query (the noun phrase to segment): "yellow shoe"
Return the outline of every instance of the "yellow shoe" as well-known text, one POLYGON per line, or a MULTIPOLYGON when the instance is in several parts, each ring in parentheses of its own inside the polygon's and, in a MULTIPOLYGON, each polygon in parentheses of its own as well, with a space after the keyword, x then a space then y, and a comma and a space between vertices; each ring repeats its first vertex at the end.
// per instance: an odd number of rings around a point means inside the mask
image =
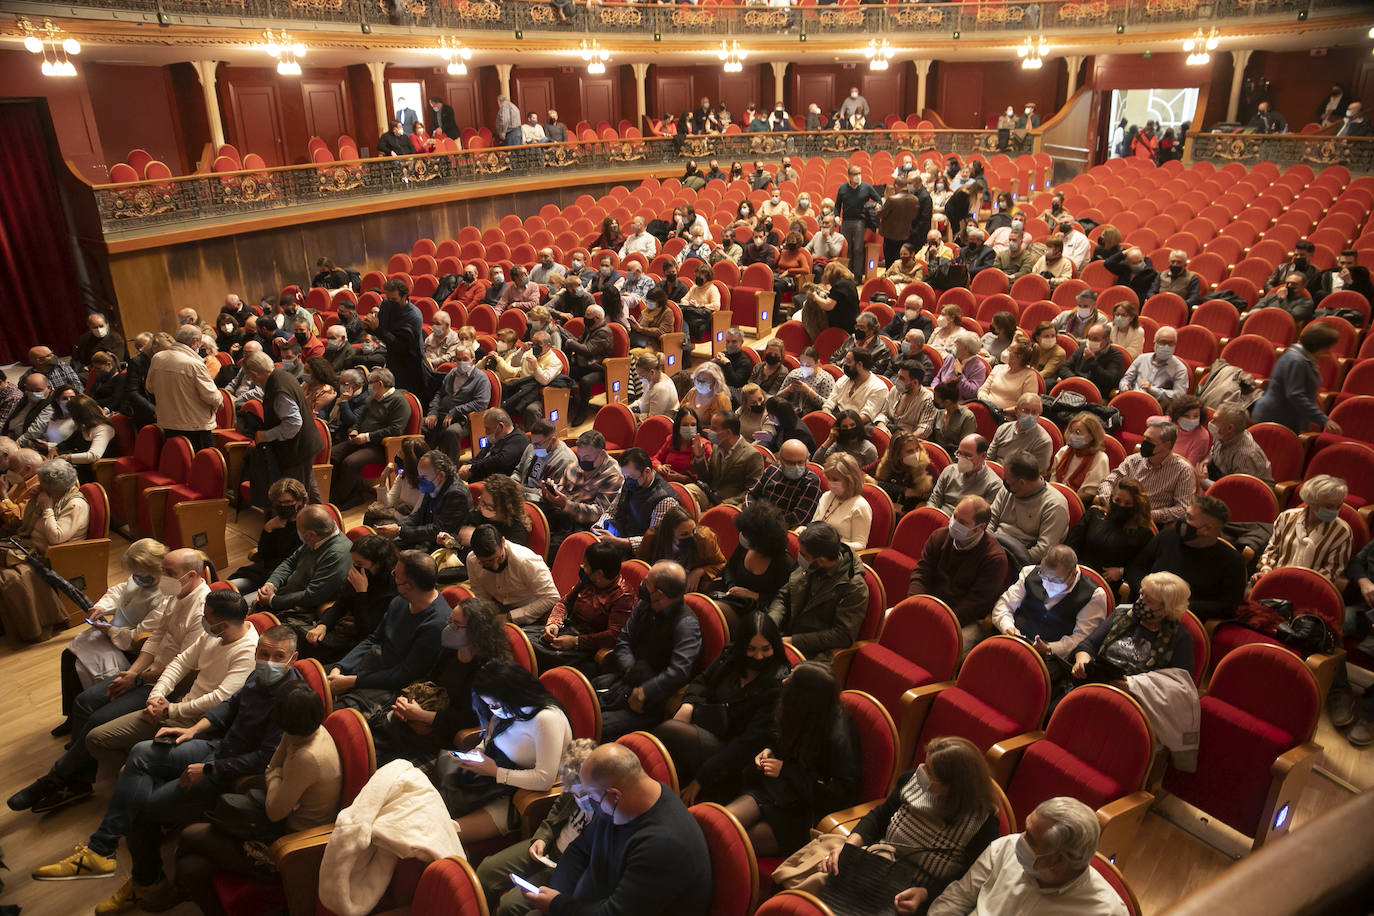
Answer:
POLYGON ((56 863, 38 868, 30 875, 34 880, 45 881, 57 881, 112 877, 116 869, 116 861, 114 857, 101 856, 82 844, 75 847, 73 854, 56 863))
POLYGON ((137 887, 130 876, 115 893, 98 904, 94 910, 97 915, 124 913, 135 908, 142 896, 142 888, 137 887))

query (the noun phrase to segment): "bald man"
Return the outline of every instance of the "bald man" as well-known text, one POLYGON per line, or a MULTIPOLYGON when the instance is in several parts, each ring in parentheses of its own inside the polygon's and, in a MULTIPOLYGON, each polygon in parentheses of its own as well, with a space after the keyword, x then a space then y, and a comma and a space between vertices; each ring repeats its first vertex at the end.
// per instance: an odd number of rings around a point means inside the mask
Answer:
POLYGON ((812 520, 821 493, 819 476, 808 467, 809 453, 804 443, 796 439, 788 439, 779 450, 779 462, 768 466, 756 484, 746 494, 746 505, 764 502, 771 503, 781 511, 788 529, 806 525, 812 520))
POLYGON ((526 896, 528 902, 542 913, 571 914, 606 912, 678 916, 704 916, 709 910, 712 892, 710 857, 702 832, 680 798, 644 771, 637 756, 625 746, 611 743, 598 747, 582 765, 580 785, 573 789, 580 805, 590 805, 595 813, 592 822, 564 852, 548 886, 526 896))
POLYGON ((30 366, 35 370, 44 374, 53 388, 68 386, 73 387, 77 393, 84 393, 84 383, 76 371, 68 364, 57 357, 50 348, 43 346, 34 346, 28 353, 30 366))

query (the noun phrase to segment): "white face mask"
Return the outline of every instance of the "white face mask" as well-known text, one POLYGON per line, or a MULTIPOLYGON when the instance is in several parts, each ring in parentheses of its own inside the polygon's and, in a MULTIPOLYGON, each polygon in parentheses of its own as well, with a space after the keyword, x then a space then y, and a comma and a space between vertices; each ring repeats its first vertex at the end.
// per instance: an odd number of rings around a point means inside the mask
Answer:
POLYGON ((808 365, 801 365, 797 371, 802 378, 810 378, 814 375, 816 370, 814 366, 808 365))
POLYGON ((93 329, 93 332, 96 337, 103 339, 108 335, 108 326, 103 326, 93 329))
POLYGON ((181 583, 179 579, 164 575, 159 578, 158 585, 159 592, 165 596, 172 597, 178 596, 181 591, 181 583))
POLYGON ((1173 344, 1157 344, 1155 348, 1155 354, 1158 359, 1163 360, 1167 360, 1173 356, 1175 348, 1173 344))
POLYGON ((956 463, 960 474, 967 475, 971 473, 974 469, 974 464, 972 459, 962 456, 957 456, 956 463))
POLYGON ((694 386, 695 390, 700 394, 704 396, 709 396, 712 392, 712 386, 710 382, 704 381, 697 381, 694 386))

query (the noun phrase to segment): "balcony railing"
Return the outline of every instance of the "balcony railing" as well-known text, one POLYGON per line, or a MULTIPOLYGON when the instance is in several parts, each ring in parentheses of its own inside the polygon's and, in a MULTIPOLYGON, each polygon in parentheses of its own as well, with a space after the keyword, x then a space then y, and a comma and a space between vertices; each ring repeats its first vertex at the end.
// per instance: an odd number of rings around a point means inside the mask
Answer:
POLYGON ((1276 134, 1199 133, 1188 136, 1185 158, 1189 161, 1208 160, 1218 165, 1237 162, 1248 167, 1263 161, 1270 161, 1283 168, 1296 164, 1305 164, 1317 171, 1327 166, 1343 165, 1353 173, 1374 173, 1374 138, 1362 137, 1347 138, 1316 134, 1276 134))
MULTIPOLYGON (((160 15, 187 23, 244 24, 254 21, 337 24, 356 32, 359 25, 431 28, 457 32, 566 33, 614 31, 657 40, 709 36, 871 34, 958 37, 1031 30, 1094 31, 1117 27, 1143 29, 1238 21, 1271 16, 1318 18, 1358 12, 1364 4, 1358 0, 1037 0, 1033 2, 955 2, 867 4, 821 4, 811 1, 785 7, 719 3, 578 3, 565 23, 549 3, 536 0, 85 0, 79 5, 62 5, 62 15, 96 17, 134 13, 152 22, 160 15)), ((57 8, 57 4, 32 3, 20 5, 57 8)))
POLYGON ((212 173, 93 187, 106 238, 117 239, 212 223, 226 223, 295 208, 316 210, 361 198, 395 199, 431 195, 438 191, 572 171, 586 174, 588 183, 627 171, 658 166, 678 168, 694 158, 703 169, 713 157, 726 169, 733 160, 748 163, 760 157, 775 161, 780 155, 846 157, 858 151, 920 154, 937 150, 941 155, 995 152, 996 131, 932 130, 744 133, 686 138, 681 144, 669 137, 607 140, 492 148, 233 172, 212 173))

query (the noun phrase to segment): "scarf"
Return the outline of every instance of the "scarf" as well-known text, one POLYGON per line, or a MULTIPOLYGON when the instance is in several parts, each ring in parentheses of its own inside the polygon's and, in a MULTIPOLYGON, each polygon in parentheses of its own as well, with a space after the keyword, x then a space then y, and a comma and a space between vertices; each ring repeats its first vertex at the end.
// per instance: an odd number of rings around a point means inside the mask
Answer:
POLYGON ((968 868, 964 850, 987 818, 987 813, 975 811, 948 823, 939 812, 935 797, 920 786, 914 774, 902 788, 900 806, 893 816, 882 842, 895 847, 899 859, 917 870, 913 885, 925 887, 956 878, 968 868))
POLYGON ((1069 446, 1059 461, 1055 469, 1055 479, 1071 488, 1076 492, 1082 488, 1085 477, 1093 462, 1094 452, 1080 450, 1069 446), (1075 457, 1081 459, 1073 474, 1067 477, 1070 464, 1075 457))
MULTIPOLYGON (((1166 619, 1161 621, 1159 633, 1153 635, 1151 653, 1150 657, 1141 670, 1125 671, 1127 675, 1139 674, 1165 667, 1172 657, 1174 640, 1179 628, 1178 622, 1166 619)), ((1120 638, 1139 622, 1140 612, 1143 606, 1143 599, 1137 599, 1134 605, 1123 611, 1118 609, 1112 616, 1098 655, 1102 656, 1108 646, 1120 638)))

